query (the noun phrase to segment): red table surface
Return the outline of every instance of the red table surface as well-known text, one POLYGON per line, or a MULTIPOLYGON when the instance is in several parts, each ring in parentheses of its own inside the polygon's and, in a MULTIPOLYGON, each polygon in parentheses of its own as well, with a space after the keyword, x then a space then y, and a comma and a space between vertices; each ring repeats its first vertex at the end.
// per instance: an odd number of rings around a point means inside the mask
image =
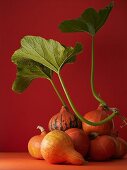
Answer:
POLYGON ((106 162, 90 162, 86 165, 81 166, 69 165, 56 165, 47 163, 45 160, 38 160, 34 159, 27 153, 11 153, 4 152, 0 153, 0 170, 58 170, 56 169, 60 168, 60 170, 72 170, 70 169, 79 170, 115 170, 127 170, 127 156, 123 159, 118 160, 114 160, 106 162))

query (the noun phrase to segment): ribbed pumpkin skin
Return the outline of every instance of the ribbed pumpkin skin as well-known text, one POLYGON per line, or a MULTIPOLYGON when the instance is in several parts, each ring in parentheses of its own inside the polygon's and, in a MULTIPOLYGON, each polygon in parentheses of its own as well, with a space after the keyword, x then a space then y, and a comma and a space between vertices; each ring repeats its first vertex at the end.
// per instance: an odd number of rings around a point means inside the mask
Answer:
POLYGON ((49 129, 50 131, 55 130, 59 130, 64 131, 70 128, 81 128, 82 126, 82 124, 80 120, 73 114, 67 111, 65 107, 63 105, 62 107, 59 113, 58 113, 51 118, 49 122, 49 129))

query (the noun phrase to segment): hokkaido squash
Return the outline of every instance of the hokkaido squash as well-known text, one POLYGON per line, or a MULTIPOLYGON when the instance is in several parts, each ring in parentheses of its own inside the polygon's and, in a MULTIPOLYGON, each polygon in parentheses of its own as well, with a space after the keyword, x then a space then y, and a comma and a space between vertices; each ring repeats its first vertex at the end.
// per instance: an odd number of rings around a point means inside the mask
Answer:
POLYGON ((58 113, 51 118, 49 122, 49 129, 50 131, 55 130, 55 129, 64 131, 70 128, 80 128, 82 127, 82 123, 81 122, 77 117, 77 116, 67 111, 67 110, 63 105, 62 107, 59 113, 58 113))
POLYGON ((90 145, 89 155, 92 160, 97 161, 105 161, 110 159, 115 155, 116 151, 116 145, 114 139, 114 137, 106 135, 101 135, 103 136, 97 136, 95 139, 91 140, 90 145))
MULTIPOLYGON (((111 135, 113 127, 113 121, 111 120, 112 121, 107 121, 109 122, 102 124, 104 125, 94 126, 90 125, 84 122, 82 122, 82 127, 85 133, 89 135, 91 135, 93 133, 97 133, 99 135, 111 135)), ((100 106, 95 110, 90 112, 89 112, 84 115, 84 119, 85 118, 90 121, 94 122, 98 122, 106 118, 108 115, 104 108, 100 106)))
POLYGON ((71 138, 73 142, 75 150, 82 154, 84 156, 86 156, 87 153, 90 145, 90 141, 88 137, 82 129, 75 128, 71 128, 65 131, 71 138))
POLYGON ((75 150, 74 147, 73 143, 71 139, 65 132, 59 130, 55 130, 50 132, 43 138, 41 145, 41 152, 44 159, 50 163, 56 164, 57 163, 68 163, 76 165, 81 165, 85 163, 85 161, 82 155, 75 150))
POLYGON ((38 159, 43 159, 40 149, 41 145, 41 143, 43 139, 46 134, 46 132, 43 127, 39 126, 36 128, 38 129, 42 132, 40 133, 42 134, 34 136, 29 140, 28 145, 28 151, 31 156, 38 159))

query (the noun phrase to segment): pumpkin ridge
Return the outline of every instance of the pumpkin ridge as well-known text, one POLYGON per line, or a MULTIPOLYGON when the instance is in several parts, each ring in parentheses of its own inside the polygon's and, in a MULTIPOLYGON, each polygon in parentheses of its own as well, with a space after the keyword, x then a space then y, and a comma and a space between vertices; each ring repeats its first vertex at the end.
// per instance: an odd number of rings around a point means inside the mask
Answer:
POLYGON ((60 130, 64 129, 62 127, 62 115, 61 113, 60 124, 60 130))
POLYGON ((54 126, 57 130, 57 118, 59 117, 56 117, 54 123, 55 123, 54 126))
POLYGON ((51 125, 50 129, 54 129, 52 127, 52 118, 51 120, 50 127, 51 125))

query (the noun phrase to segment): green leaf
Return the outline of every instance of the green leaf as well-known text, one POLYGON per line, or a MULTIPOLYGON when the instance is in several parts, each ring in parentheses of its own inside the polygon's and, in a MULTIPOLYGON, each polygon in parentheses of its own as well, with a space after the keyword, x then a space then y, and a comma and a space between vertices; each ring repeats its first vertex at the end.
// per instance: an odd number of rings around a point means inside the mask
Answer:
POLYGON ((22 59, 17 60, 16 64, 17 66, 17 75, 16 79, 13 84, 12 87, 12 88, 15 92, 20 93, 22 92, 31 84, 32 80, 36 79, 37 78, 45 78, 50 80, 52 77, 53 72, 49 69, 41 64, 29 59, 24 58, 20 58, 22 59))
POLYGON ((31 83, 32 81, 33 80, 27 77, 17 76, 17 77, 12 86, 12 90, 18 93, 22 93, 31 83))
POLYGON ((75 60, 76 62, 76 54, 78 54, 82 51, 82 47, 80 43, 76 43, 75 49, 74 47, 73 49, 69 47, 68 49, 67 47, 64 54, 65 58, 61 64, 60 68, 58 69, 60 69, 65 65, 63 64, 68 64, 69 62, 69 64, 74 62, 75 60))
POLYGON ((75 55, 81 52, 82 48, 81 44, 76 44, 75 48, 71 47, 66 47, 62 45, 58 42, 51 39, 49 40, 36 36, 25 36, 21 41, 21 48, 14 52, 12 59, 13 62, 16 63, 23 58, 25 59, 29 59, 39 63, 45 66, 51 70, 57 73, 60 71, 64 64, 69 63, 75 61, 75 55))
POLYGON ((95 9, 91 8, 86 9, 80 17, 76 19, 63 21, 59 26, 60 30, 63 32, 87 32, 93 36, 94 36, 99 29, 104 25, 113 7, 113 3, 110 3, 108 6, 103 9, 100 9, 98 13, 95 9))

